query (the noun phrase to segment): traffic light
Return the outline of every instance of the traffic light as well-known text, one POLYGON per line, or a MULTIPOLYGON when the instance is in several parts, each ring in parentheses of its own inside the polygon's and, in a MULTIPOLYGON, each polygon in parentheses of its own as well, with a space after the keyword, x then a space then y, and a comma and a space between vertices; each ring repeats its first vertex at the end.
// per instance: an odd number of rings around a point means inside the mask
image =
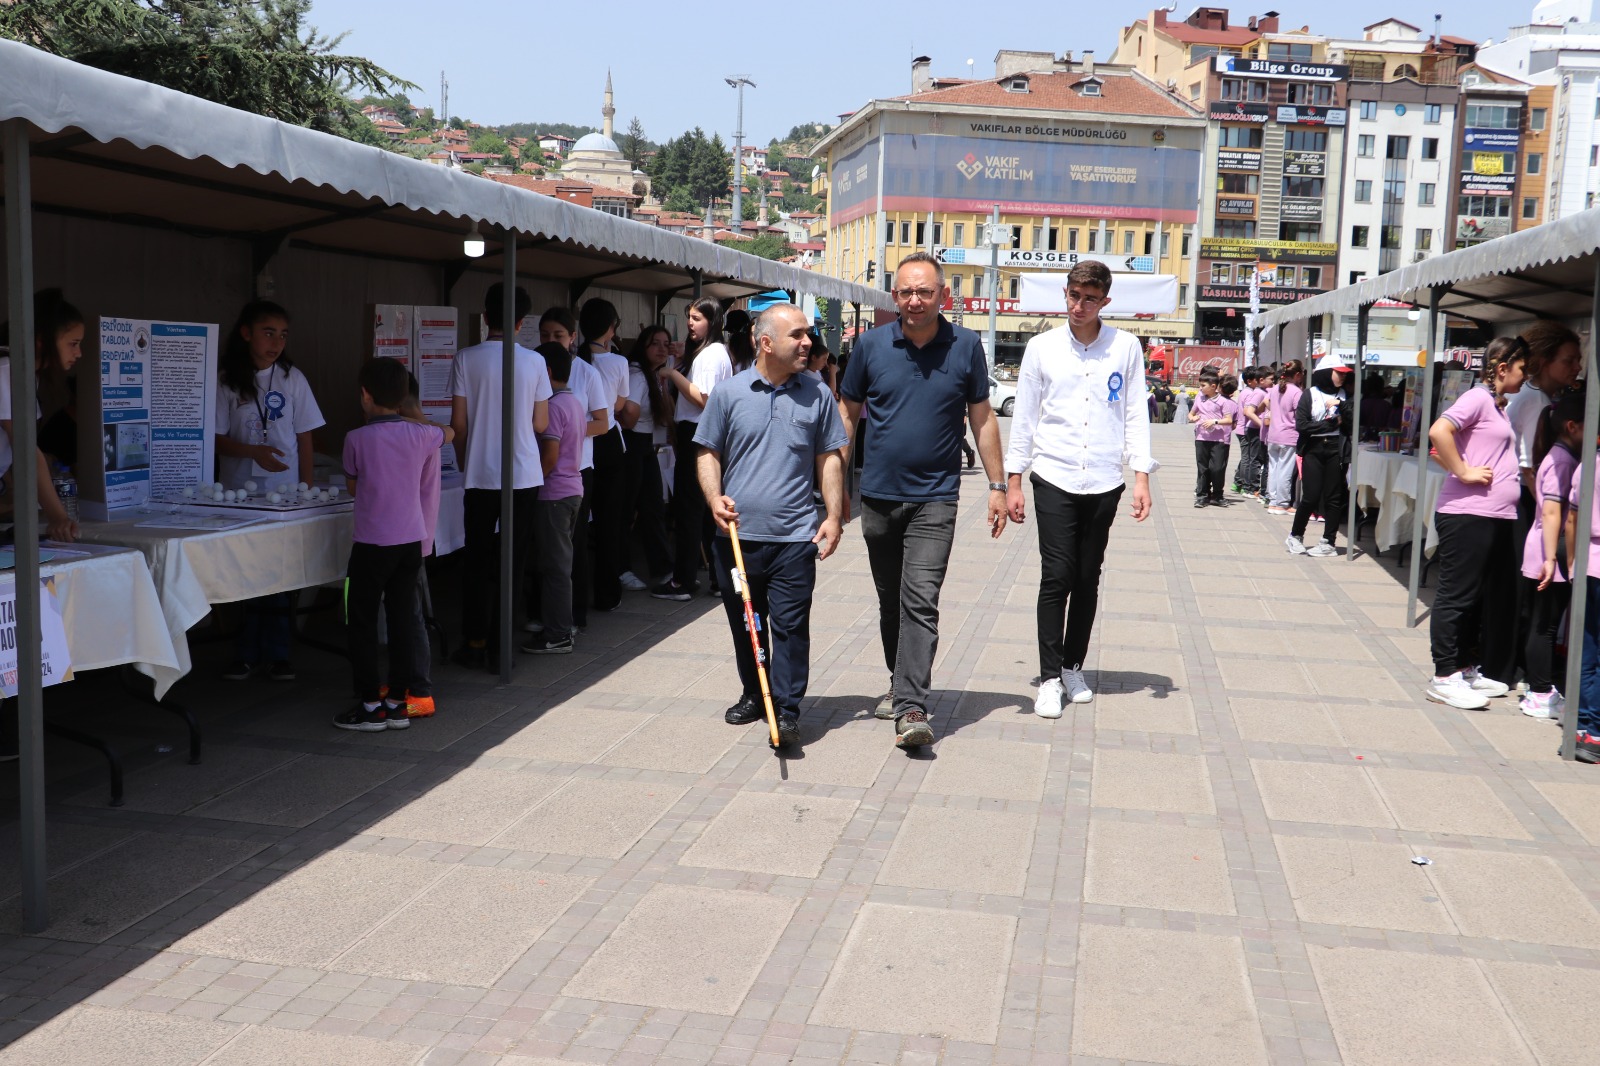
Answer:
POLYGON ((865 277, 868 284, 872 283, 875 277, 876 267, 875 261, 869 261, 866 265, 866 272, 865 277))

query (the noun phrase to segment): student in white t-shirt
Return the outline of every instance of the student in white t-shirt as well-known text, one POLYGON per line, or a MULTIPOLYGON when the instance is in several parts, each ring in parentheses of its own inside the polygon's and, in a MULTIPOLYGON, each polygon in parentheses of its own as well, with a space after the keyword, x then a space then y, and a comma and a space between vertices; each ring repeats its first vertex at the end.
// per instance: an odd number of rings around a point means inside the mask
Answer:
POLYGON ((628 401, 628 361, 610 350, 621 318, 615 306, 603 298, 592 298, 583 304, 578 318, 582 341, 579 352, 580 359, 588 361, 600 379, 607 402, 607 430, 593 439, 595 464, 590 489, 586 491, 591 516, 593 608, 603 611, 615 610, 621 603, 621 584, 625 478, 625 445, 615 414, 628 401))
MULTIPOLYGON (((34 297, 35 376, 64 374, 70 371, 81 356, 86 322, 80 311, 64 299, 61 289, 40 290, 34 297)), ((53 486, 48 462, 42 450, 36 449, 37 497, 43 514, 46 536, 57 541, 75 541, 78 535, 78 525, 69 515, 53 486)), ((8 327, 5 334, 0 339, 0 408, 0 479, 9 476, 14 460, 13 439, 13 408, 11 388, 8 327)), ((37 422, 42 413, 36 400, 34 416, 37 422)))
MULTIPOLYGON (((486 340, 456 353, 451 372, 452 414, 451 423, 465 478, 464 517, 466 568, 462 584, 464 645, 451 657, 460 665, 498 672, 500 552, 496 543, 503 482, 509 477, 513 491, 512 532, 512 588, 523 588, 531 541, 534 506, 543 478, 537 435, 548 427, 548 406, 552 388, 543 356, 514 344, 513 382, 513 447, 510 471, 502 465, 503 341, 504 290, 497 282, 485 294, 486 340)), ((531 310, 531 298, 520 286, 513 293, 514 333, 531 310)))
MULTIPOLYGON (((586 630, 591 595, 590 524, 590 504, 595 460, 594 451, 595 440, 609 429, 611 407, 614 402, 601 376, 590 363, 574 355, 566 387, 581 400, 588 417, 580 462, 584 493, 578 512, 573 548, 573 574, 572 605, 574 625, 580 630, 586 630)), ((540 317, 539 332, 541 345, 554 343, 576 352, 577 320, 567 308, 551 307, 540 317)), ((524 587, 529 619, 524 628, 530 632, 542 632, 542 622, 539 618, 539 590, 535 587, 524 587)))
MULTIPOLYGON (((630 352, 629 398, 617 415, 625 434, 624 530, 631 528, 642 552, 648 574, 654 584, 671 580, 672 558, 666 534, 664 492, 657 448, 667 443, 674 409, 674 401, 658 375, 671 358, 671 335, 663 326, 655 325, 644 328, 630 352)), ((624 587, 640 591, 652 586, 637 578, 630 569, 621 576, 624 587)), ((633 557, 625 536, 624 559, 633 557)))
POLYGON ((734 375, 729 351, 722 342, 722 310, 716 299, 701 297, 692 302, 687 315, 688 337, 683 368, 663 367, 660 375, 677 390, 674 482, 672 509, 674 520, 674 564, 672 578, 653 589, 653 597, 684 602, 693 596, 704 541, 709 539, 704 498, 697 479, 697 447, 693 440, 699 421, 713 388, 734 375))
MULTIPOLYGON (((288 311, 274 302, 258 300, 245 305, 223 343, 216 400, 216 438, 218 479, 227 489, 241 489, 254 480, 260 494, 271 484, 313 483, 313 431, 326 424, 306 378, 286 353, 290 327, 288 311)), ((289 658, 292 627, 293 594, 282 593, 247 601, 234 663, 222 674, 227 680, 248 681, 257 670, 264 667, 271 681, 293 681, 296 675, 289 658)))

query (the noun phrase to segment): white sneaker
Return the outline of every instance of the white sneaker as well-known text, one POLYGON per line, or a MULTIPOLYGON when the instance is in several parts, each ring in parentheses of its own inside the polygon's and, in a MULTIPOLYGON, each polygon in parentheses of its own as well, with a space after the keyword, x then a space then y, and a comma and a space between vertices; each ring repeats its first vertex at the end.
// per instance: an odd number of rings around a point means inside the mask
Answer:
POLYGON ((620 584, 624 590, 633 592, 646 591, 650 586, 630 571, 622 573, 619 578, 620 584))
POLYGON ((1473 690, 1486 697, 1491 698, 1503 697, 1509 693, 1510 687, 1506 684, 1488 677, 1480 673, 1477 667, 1472 667, 1461 670, 1462 678, 1473 690))
POLYGON ((1549 692, 1544 693, 1528 692, 1519 702, 1519 708, 1524 715, 1539 719, 1554 719, 1560 717, 1561 705, 1561 697, 1553 689, 1549 692))
POLYGON ((1063 669, 1061 673, 1061 680, 1066 692, 1068 701, 1075 704, 1086 704, 1093 700, 1094 694, 1087 684, 1083 672, 1079 670, 1063 669))
POLYGON ((1471 685, 1465 681, 1461 672, 1457 672, 1447 677, 1433 677, 1426 691, 1426 696, 1429 700, 1464 710, 1484 710, 1488 704, 1487 697, 1473 689, 1471 685))
POLYGON ((1291 534, 1285 538, 1285 547, 1290 554, 1297 555, 1303 555, 1308 554, 1308 550, 1300 539, 1291 534))
POLYGON ((1307 556, 1320 558, 1327 557, 1332 557, 1337 555, 1337 549, 1331 544, 1325 540, 1306 551, 1307 556))
POLYGON ((1043 718, 1058 719, 1063 715, 1063 686, 1060 678, 1051 678, 1041 682, 1035 701, 1035 714, 1043 718))

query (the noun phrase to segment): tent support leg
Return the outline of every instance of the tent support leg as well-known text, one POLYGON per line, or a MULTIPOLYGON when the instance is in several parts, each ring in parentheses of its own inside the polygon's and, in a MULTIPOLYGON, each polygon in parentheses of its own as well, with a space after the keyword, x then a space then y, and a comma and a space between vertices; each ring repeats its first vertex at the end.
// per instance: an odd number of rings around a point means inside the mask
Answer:
POLYGON ((1434 367, 1439 328, 1439 305, 1445 289, 1437 287, 1430 290, 1427 341, 1424 364, 1422 408, 1418 422, 1416 448, 1416 495, 1413 508, 1413 522, 1406 622, 1407 628, 1414 628, 1417 622, 1416 612, 1425 544, 1426 514, 1426 480, 1429 448, 1427 435, 1431 425, 1430 419, 1434 395, 1434 367))

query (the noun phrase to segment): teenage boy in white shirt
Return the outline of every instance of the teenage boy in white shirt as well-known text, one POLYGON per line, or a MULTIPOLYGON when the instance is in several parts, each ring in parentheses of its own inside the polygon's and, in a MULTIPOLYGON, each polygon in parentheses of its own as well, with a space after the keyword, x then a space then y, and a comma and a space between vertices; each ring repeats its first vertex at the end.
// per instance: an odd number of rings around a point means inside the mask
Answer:
POLYGON ((1067 325, 1036 336, 1027 344, 1020 371, 1005 469, 1008 475, 1007 508, 1014 523, 1026 518, 1021 476, 1030 469, 1039 524, 1041 575, 1037 614, 1041 678, 1034 711, 1043 718, 1060 718, 1064 699, 1086 704, 1094 698, 1082 672, 1098 604, 1098 582, 1111 528, 1124 487, 1123 463, 1134 468, 1131 516, 1142 523, 1152 509, 1148 477, 1159 467, 1151 455, 1144 354, 1137 337, 1100 322, 1100 312, 1109 302, 1112 277, 1106 265, 1092 260, 1077 265, 1066 277, 1067 325))

